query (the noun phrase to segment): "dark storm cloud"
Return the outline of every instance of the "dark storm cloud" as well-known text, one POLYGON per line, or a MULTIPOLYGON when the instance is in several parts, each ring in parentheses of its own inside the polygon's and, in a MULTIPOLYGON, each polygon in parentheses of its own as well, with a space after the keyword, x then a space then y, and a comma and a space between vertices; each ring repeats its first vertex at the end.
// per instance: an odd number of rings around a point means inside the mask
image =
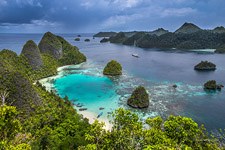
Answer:
POLYGON ((171 1, 163 0, 96 0, 36 0, 0 0, 0 32, 44 32, 48 30, 56 32, 94 32, 102 30, 152 30, 158 27, 162 27, 173 30, 185 22, 193 22, 202 27, 210 28, 219 25, 225 25, 225 20, 223 16, 225 13, 225 0, 169 0, 171 1))

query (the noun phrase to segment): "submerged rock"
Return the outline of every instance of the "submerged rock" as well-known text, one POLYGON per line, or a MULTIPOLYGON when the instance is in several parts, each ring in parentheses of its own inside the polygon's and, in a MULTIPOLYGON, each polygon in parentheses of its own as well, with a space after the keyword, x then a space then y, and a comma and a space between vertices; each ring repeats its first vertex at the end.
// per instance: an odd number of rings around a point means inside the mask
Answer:
POLYGON ((207 71, 216 70, 216 65, 211 62, 206 61, 202 61, 193 68, 196 70, 203 71, 207 71))
POLYGON ((143 108, 147 108, 149 105, 149 96, 147 92, 144 87, 140 86, 136 88, 133 92, 130 98, 128 99, 127 104, 132 107, 135 108, 139 108, 139 109, 143 108))
POLYGON ((175 84, 171 87, 175 88, 179 87, 175 84))
POLYGON ((117 61, 113 60, 112 60, 109 62, 108 63, 105 67, 103 71, 103 74, 106 75, 115 76, 123 74, 122 73, 122 66, 117 61))
POLYGON ((26 57, 29 64, 32 68, 33 69, 35 70, 41 68, 41 67, 43 64, 39 48, 38 47, 34 41, 30 40, 28 41, 27 41, 25 45, 23 47, 21 54, 22 55, 26 57))
POLYGON ((40 42, 38 46, 41 52, 41 53, 45 53, 50 55, 57 59, 61 58, 63 53, 62 48, 62 43, 58 40, 57 36, 51 33, 52 32, 48 32, 46 33, 45 33, 40 42))

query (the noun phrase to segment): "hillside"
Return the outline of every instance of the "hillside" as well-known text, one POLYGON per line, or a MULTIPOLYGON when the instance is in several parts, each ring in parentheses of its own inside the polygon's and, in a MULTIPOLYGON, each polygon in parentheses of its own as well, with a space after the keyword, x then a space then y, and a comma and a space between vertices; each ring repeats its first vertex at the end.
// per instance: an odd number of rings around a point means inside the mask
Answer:
MULTIPOLYGON (((208 135, 203 126, 199 125, 190 118, 178 116, 170 116, 164 119, 160 117, 148 118, 143 122, 136 113, 120 108, 114 111, 111 117, 113 126, 110 132, 103 129, 104 124, 97 121, 90 125, 87 120, 77 113, 68 97, 61 98, 53 92, 49 92, 36 80, 52 75, 56 73, 56 68, 64 64, 71 64, 83 62, 87 58, 79 52, 77 48, 68 43, 64 38, 57 36, 54 40, 63 49, 59 59, 55 53, 48 50, 40 52, 42 64, 39 69, 33 69, 34 66, 32 58, 23 54, 18 56, 16 53, 10 50, 0 50, 0 94, 1 98, 0 113, 0 149, 7 150, 26 150, 71 149, 87 150, 110 149, 165 149, 203 149, 216 150, 223 149, 223 142, 208 135), (5 98, 5 103, 2 102, 5 98)), ((52 51, 57 51, 54 44, 50 43, 41 43, 48 47, 52 47, 52 51)), ((25 48, 27 52, 31 52, 34 48, 29 46, 25 48)))
POLYGON ((121 43, 125 45, 134 45, 138 47, 145 48, 167 48, 171 49, 174 48, 186 50, 191 49, 218 49, 218 53, 220 48, 224 49, 223 48, 224 43, 225 45, 225 33, 223 27, 219 27, 213 30, 203 30, 197 26, 191 23, 184 23, 181 27, 174 32, 170 32, 166 30, 161 28, 157 30, 150 32, 137 32, 132 36, 130 37, 126 36, 125 32, 121 32, 119 33, 115 36, 110 38, 109 41, 112 43, 121 43))

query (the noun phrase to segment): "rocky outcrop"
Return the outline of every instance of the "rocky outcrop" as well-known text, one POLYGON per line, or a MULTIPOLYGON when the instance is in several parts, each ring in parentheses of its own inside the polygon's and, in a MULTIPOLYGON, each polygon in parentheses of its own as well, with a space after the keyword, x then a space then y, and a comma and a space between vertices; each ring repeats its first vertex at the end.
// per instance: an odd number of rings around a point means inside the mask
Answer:
POLYGON ((216 65, 211 62, 206 61, 202 61, 194 67, 195 70, 202 71, 212 71, 216 70, 216 65))
POLYGON ((83 41, 87 42, 90 42, 90 39, 86 39, 83 41))
POLYGON ((204 85, 204 89, 207 90, 215 90, 213 91, 217 90, 221 90, 224 86, 222 85, 218 85, 216 81, 214 80, 209 80, 211 81, 207 81, 204 85))
POLYGON ((45 53, 50 55, 57 59, 61 58, 63 54, 62 44, 61 43, 58 39, 56 35, 55 35, 50 32, 46 32, 48 33, 45 33, 40 42, 38 46, 40 50, 41 53, 45 53))
POLYGON ((122 67, 117 61, 113 60, 109 61, 111 62, 108 62, 103 71, 104 76, 105 75, 114 76, 121 75, 122 73, 122 67))
POLYGON ((24 45, 22 50, 21 55, 24 55, 27 59, 29 64, 34 70, 39 69, 40 69, 43 64, 39 48, 38 47, 34 41, 30 40, 28 41, 27 41, 25 45, 24 45))
POLYGON ((140 108, 138 109, 147 108, 149 105, 149 96, 147 92, 144 87, 140 86, 136 88, 133 92, 130 98, 128 99, 127 104, 132 107, 135 108, 140 108))

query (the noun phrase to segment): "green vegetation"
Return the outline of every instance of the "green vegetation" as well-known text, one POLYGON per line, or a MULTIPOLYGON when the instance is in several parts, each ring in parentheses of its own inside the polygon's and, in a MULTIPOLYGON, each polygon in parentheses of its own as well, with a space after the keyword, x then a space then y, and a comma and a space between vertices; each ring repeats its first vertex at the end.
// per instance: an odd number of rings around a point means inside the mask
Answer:
POLYGON ((100 32, 98 33, 93 36, 94 37, 111 37, 116 35, 116 32, 100 32))
POLYGON ((122 67, 117 61, 113 60, 109 61, 111 62, 108 62, 103 71, 104 76, 105 75, 108 75, 113 76, 122 75, 122 67))
POLYGON ((225 44, 216 49, 215 53, 217 53, 224 54, 225 52, 225 44))
POLYGON ((218 85, 216 81, 214 80, 209 80, 211 81, 207 81, 204 85, 204 89, 207 90, 215 90, 213 91, 217 90, 221 90, 223 87, 223 85, 218 85))
POLYGON ((194 67, 195 70, 204 71, 216 70, 216 65, 211 62, 206 61, 202 61, 194 67))
MULTIPOLYGON (((23 54, 18 56, 16 53, 9 50, 4 50, 0 51, 0 150, 23 150, 72 149, 88 150, 101 149, 166 149, 207 149, 211 150, 224 149, 222 141, 208 136, 204 128, 199 126, 192 119, 178 116, 171 116, 164 121, 161 117, 152 118, 148 118, 145 125, 137 115, 127 110, 121 109, 116 110, 112 115, 112 122, 113 126, 111 131, 107 131, 103 129, 103 124, 97 121, 90 125, 87 120, 77 113, 67 96, 63 99, 51 91, 47 91, 37 80, 41 78, 56 74, 56 68, 70 62, 62 59, 71 58, 67 55, 74 53, 73 58, 76 58, 76 62, 69 59, 71 63, 78 63, 86 60, 86 57, 81 55, 77 48, 71 45, 61 37, 56 38, 61 44, 63 52, 61 58, 57 58, 49 53, 41 53, 42 64, 39 69, 33 69, 27 58, 23 54), (146 128, 146 123, 149 127, 146 128)), ((106 69, 106 73, 121 74, 123 69, 120 64, 115 61, 111 61, 106 69)), ((146 97, 146 93, 142 91, 141 97, 146 97)))
POLYGON ((149 105, 149 96, 146 90, 143 86, 140 86, 136 88, 133 92, 130 98, 128 99, 127 104, 132 107, 135 108, 139 108, 139 109, 143 108, 147 108, 149 105))
POLYGON ((112 43, 123 43, 127 38, 123 32, 120 32, 114 36, 109 38, 109 41, 112 43))
POLYGON ((86 56, 80 52, 78 48, 74 46, 73 46, 63 38, 59 36, 57 36, 58 39, 62 45, 63 50, 63 54, 61 58, 59 60, 60 66, 75 64, 78 64, 86 61, 86 56))
POLYGON ((134 45, 143 48, 175 48, 184 50, 193 49, 219 49, 215 52, 222 53, 224 52, 224 48, 223 46, 225 42, 225 31, 223 27, 219 27, 213 30, 203 30, 197 26, 191 23, 184 23, 179 29, 174 32, 173 33, 163 29, 159 29, 151 32, 142 32, 144 31, 136 32, 138 31, 130 32, 120 32, 115 35, 108 40, 112 43, 119 43, 127 45, 134 45))
POLYGON ((97 121, 92 124, 89 132, 85 134, 86 140, 90 143, 86 146, 80 147, 80 150, 87 150, 91 149, 95 150, 100 149, 106 149, 135 150, 143 150, 141 149, 150 150, 169 150, 192 149, 199 150, 203 149, 214 150, 223 149, 221 146, 220 148, 217 140, 208 136, 207 135, 203 126, 198 126, 198 124, 189 118, 178 116, 169 116, 164 122, 161 117, 149 118, 145 122, 148 127, 144 127, 144 123, 140 121, 140 118, 135 114, 129 111, 120 108, 113 113, 113 120, 112 122, 113 126, 111 131, 106 131, 102 129, 103 125, 97 121))
POLYGON ((100 40, 100 43, 104 43, 109 41, 109 39, 107 38, 102 38, 104 39, 100 40))

